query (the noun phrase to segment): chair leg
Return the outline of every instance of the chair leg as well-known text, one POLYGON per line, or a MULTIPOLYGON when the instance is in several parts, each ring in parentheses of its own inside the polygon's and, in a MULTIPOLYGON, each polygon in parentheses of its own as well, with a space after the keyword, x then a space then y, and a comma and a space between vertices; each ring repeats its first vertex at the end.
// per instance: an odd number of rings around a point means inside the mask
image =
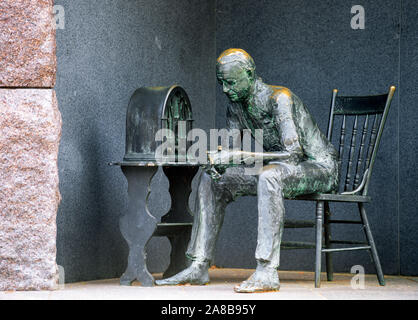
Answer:
MULTIPOLYGON (((330 217, 331 219, 331 214, 328 202, 325 202, 325 207, 324 226, 325 246, 328 250, 331 246, 331 227, 329 223, 330 217)), ((326 259, 326 263, 327 279, 329 281, 333 281, 333 270, 332 257, 332 253, 327 251, 325 255, 326 259)))
POLYGON ((377 251, 375 244, 370 227, 366 213, 366 211, 363 203, 358 203, 358 205, 364 230, 368 243, 371 248, 373 262, 374 262, 377 274, 378 280, 380 285, 383 286, 385 285, 385 281, 377 251))
POLYGON ((324 201, 318 201, 316 205, 316 250, 315 273, 315 288, 319 288, 320 286, 321 266, 322 244, 323 221, 324 203, 324 201))

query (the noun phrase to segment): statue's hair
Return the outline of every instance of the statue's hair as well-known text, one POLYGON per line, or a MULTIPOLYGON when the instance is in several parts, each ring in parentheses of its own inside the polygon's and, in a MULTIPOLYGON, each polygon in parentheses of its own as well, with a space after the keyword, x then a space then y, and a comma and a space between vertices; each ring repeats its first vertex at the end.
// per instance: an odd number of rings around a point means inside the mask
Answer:
POLYGON ((254 72, 255 70, 255 64, 253 59, 245 50, 241 49, 234 48, 230 48, 221 53, 217 60, 217 68, 218 66, 226 64, 236 62, 246 70, 254 72))

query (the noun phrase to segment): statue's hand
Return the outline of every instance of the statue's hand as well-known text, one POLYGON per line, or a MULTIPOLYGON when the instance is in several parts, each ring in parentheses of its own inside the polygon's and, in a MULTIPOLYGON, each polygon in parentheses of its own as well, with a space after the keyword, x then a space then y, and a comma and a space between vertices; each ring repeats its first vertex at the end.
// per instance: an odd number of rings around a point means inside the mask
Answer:
POLYGON ((206 173, 210 175, 212 179, 216 180, 220 179, 222 175, 218 171, 214 166, 210 166, 206 167, 206 173))
POLYGON ((208 160, 208 166, 206 167, 206 171, 213 179, 218 180, 225 171, 231 159, 231 155, 228 151, 224 151, 221 150, 217 151, 209 151, 207 152, 208 160))
POLYGON ((231 153, 228 151, 220 150, 222 151, 209 151, 207 152, 209 164, 211 165, 215 165, 228 164, 231 160, 231 153))

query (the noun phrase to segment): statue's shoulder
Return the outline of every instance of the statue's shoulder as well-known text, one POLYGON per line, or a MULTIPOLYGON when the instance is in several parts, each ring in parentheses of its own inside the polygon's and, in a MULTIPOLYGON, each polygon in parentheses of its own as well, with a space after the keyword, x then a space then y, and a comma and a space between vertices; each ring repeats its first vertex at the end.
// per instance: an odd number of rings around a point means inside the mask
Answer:
POLYGON ((287 88, 282 86, 271 86, 272 91, 271 95, 271 99, 273 103, 280 104, 289 104, 292 102, 293 94, 290 89, 287 88))

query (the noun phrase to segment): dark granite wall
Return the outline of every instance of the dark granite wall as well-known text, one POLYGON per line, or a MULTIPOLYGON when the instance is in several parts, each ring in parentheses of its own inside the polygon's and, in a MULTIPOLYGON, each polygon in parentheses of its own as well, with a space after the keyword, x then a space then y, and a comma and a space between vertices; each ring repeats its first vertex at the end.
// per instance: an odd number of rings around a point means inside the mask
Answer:
MULTIPOLYGON (((326 131, 331 93, 334 88, 339 89, 341 95, 376 94, 386 92, 392 84, 398 88, 393 102, 377 159, 370 190, 374 201, 366 206, 385 274, 418 273, 416 257, 417 238, 412 231, 417 220, 413 200, 416 196, 416 165, 413 158, 416 154, 416 136, 410 135, 415 118, 413 113, 413 89, 417 83, 413 66, 414 58, 416 63, 416 21, 417 3, 412 1, 406 1, 404 11, 405 37, 402 41, 404 52, 400 57, 400 25, 401 1, 389 0, 354 2, 343 0, 315 1, 301 0, 285 1, 228 0, 217 2, 217 54, 230 47, 244 48, 252 55, 256 63, 258 74, 268 83, 286 86, 296 93, 306 104, 322 129, 326 131), (364 30, 351 30, 351 6, 361 3, 365 8, 366 21, 364 30), (410 75, 403 74, 400 84, 400 61, 403 70, 408 71, 410 75), (401 164, 409 171, 399 170, 399 156, 403 159, 401 164), (399 92, 404 102, 400 117, 399 92), (399 171, 403 185, 399 197, 399 171), (408 135, 408 145, 401 137, 408 135), (414 77, 415 82, 410 82, 410 77, 414 77)), ((216 264, 220 266, 255 267, 254 252, 256 243, 257 209, 255 198, 246 197, 231 205, 228 209, 218 248, 216 264)), ((352 265, 362 264, 368 273, 375 273, 374 267, 366 252, 334 254, 335 269, 339 272, 349 272, 352 265)), ((312 250, 282 252, 281 269, 313 270, 314 254, 312 250)), ((312 219, 314 215, 314 203, 286 201, 287 216, 294 219, 312 219)), ((335 227, 333 231, 338 234, 337 239, 363 239, 361 230, 354 226, 335 227)), ((220 127, 225 126, 225 107, 228 101, 218 85, 216 124, 220 127)), ((285 240, 312 240, 314 236, 313 230, 287 230, 284 235, 285 240)), ((334 204, 331 208, 336 217, 342 218, 357 217, 356 205, 345 207, 334 204)))
MULTIPOLYGON (((118 218, 121 212, 126 209, 127 195, 127 184, 119 168, 107 166, 107 162, 121 160, 124 154, 125 134, 125 115, 130 96, 137 87, 178 84, 183 86, 189 95, 198 127, 206 129, 213 128, 215 119, 215 12, 214 1, 179 0, 175 1, 152 0, 56 0, 54 4, 63 6, 65 10, 65 30, 57 30, 58 73, 56 89, 63 120, 63 131, 59 158, 60 188, 62 199, 57 219, 58 229, 58 253, 57 262, 65 268, 67 282, 92 279, 118 277, 124 272, 127 255, 127 246, 119 231, 118 218)), ((158 173, 153 182, 154 191, 151 196, 151 210, 158 217, 167 212, 170 204, 167 188, 167 180, 158 173)), ((170 248, 168 240, 157 237, 150 242, 149 268, 153 271, 162 271, 166 267, 170 248)))
POLYGON ((400 261, 400 270, 401 274, 418 274, 418 218, 417 214, 418 166, 417 162, 418 150, 418 132, 417 128, 418 122, 417 104, 418 98, 418 76, 417 72, 418 66, 418 3, 413 0, 402 0, 402 33, 400 51, 400 78, 401 82, 400 93, 400 109, 399 116, 400 130, 399 134, 400 148, 400 183, 399 188, 400 198, 399 207, 400 261))

